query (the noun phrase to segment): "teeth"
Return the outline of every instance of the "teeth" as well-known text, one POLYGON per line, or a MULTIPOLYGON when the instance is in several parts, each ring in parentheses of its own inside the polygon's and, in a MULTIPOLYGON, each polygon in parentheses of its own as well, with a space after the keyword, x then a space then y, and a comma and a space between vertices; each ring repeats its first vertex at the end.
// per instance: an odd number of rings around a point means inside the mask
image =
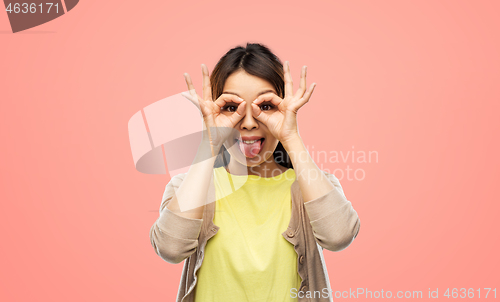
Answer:
POLYGON ((244 140, 242 141, 246 144, 251 144, 259 140, 244 140))

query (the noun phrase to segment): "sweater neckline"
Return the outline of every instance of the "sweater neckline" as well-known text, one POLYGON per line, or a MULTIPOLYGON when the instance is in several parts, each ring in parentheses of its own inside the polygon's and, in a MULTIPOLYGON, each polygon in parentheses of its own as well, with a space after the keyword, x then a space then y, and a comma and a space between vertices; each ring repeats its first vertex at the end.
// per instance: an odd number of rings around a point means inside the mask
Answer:
POLYGON ((289 168, 285 171, 277 175, 270 177, 263 177, 256 175, 239 175, 231 174, 231 173, 227 171, 226 167, 223 166, 219 168, 225 169, 224 170, 228 177, 229 177, 236 180, 240 180, 265 181, 277 181, 287 179, 292 180, 290 179, 295 179, 294 170, 295 169, 289 168))

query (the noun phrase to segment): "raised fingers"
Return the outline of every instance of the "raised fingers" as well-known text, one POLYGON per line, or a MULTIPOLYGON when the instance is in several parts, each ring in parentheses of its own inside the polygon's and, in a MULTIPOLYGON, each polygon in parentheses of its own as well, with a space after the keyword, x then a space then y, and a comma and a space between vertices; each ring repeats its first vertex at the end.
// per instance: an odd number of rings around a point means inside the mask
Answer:
POLYGON ((184 73, 184 77, 190 94, 194 97, 197 96, 195 89, 190 76, 188 73, 184 73))
POLYGON ((293 83, 292 79, 289 65, 289 61, 286 61, 284 65, 284 70, 285 88, 285 98, 288 96, 292 96, 293 94, 293 83))
POLYGON ((210 79, 208 69, 206 65, 204 64, 202 64, 203 84, 203 100, 212 100, 211 90, 210 79))
POLYGON ((298 101, 295 105, 297 107, 292 108, 295 112, 306 103, 308 102, 313 92, 315 87, 316 87, 316 83, 313 83, 310 87, 305 93, 298 101))
POLYGON ((195 90, 191 79, 188 73, 184 73, 184 77, 187 85, 188 87, 188 92, 190 93, 186 93, 184 92, 180 94, 190 101, 201 111, 200 104, 200 99, 195 90))
POLYGON ((307 66, 303 66, 301 72, 300 84, 299 88, 296 92, 294 96, 294 98, 301 98, 304 94, 305 92, 307 87, 306 82, 307 70, 307 66))
POLYGON ((188 93, 184 92, 182 92, 181 95, 187 99, 192 103, 201 111, 200 104, 200 102, 198 100, 188 93))

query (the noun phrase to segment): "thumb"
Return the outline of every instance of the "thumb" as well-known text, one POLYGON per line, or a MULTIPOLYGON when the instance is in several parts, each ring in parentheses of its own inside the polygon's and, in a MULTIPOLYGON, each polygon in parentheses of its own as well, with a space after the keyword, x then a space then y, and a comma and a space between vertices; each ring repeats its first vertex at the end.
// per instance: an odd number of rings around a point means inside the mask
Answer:
POLYGON ((262 110, 256 105, 255 104, 251 104, 252 110, 252 114, 254 118, 261 122, 265 124, 267 123, 267 119, 265 114, 263 114, 262 110))

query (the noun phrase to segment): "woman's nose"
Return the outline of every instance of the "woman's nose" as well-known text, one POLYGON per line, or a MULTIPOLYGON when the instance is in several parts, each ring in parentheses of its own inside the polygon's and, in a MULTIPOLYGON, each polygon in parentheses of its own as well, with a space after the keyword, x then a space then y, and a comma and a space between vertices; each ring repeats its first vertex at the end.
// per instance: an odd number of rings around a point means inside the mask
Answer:
POLYGON ((244 116, 242 119, 241 125, 241 129, 252 130, 252 129, 256 129, 258 128, 258 124, 257 120, 253 117, 252 113, 251 108, 252 107, 248 106, 244 116))

